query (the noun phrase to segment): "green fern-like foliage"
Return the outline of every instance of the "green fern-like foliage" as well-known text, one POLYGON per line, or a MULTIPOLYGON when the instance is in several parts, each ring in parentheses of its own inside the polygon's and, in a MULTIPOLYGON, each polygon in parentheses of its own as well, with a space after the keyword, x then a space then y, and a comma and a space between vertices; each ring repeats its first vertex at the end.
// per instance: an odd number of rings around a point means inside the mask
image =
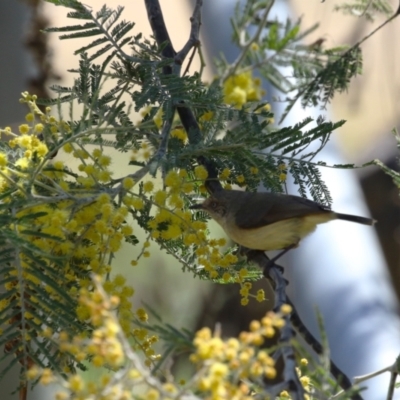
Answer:
MULTIPOLYGON (((168 119, 171 105, 183 102, 196 111, 199 118, 207 112, 213 112, 212 120, 204 122, 204 136, 201 143, 182 146, 178 142, 172 140, 164 161, 171 166, 190 169, 193 158, 197 155, 214 154, 224 158, 221 162, 221 170, 227 161, 233 168, 233 177, 244 174, 250 180, 249 168, 260 162, 267 168, 259 168, 261 175, 252 186, 261 181, 268 187, 272 185, 276 190, 282 190, 282 185, 277 181, 271 181, 271 174, 282 160, 307 162, 304 154, 296 160, 295 156, 306 149, 310 143, 318 139, 325 143, 330 134, 344 123, 322 122, 307 132, 301 130, 311 123, 309 119, 293 127, 289 127, 276 131, 269 122, 274 114, 263 110, 263 102, 239 111, 228 107, 222 103, 224 98, 219 85, 204 86, 199 76, 183 77, 162 74, 162 70, 170 61, 163 59, 155 45, 139 36, 121 38, 134 26, 123 21, 119 30, 112 29, 123 10, 112 11, 105 6, 94 15, 74 1, 58 1, 54 3, 73 7, 75 12, 68 14, 70 18, 91 20, 88 24, 59 28, 50 28, 50 32, 74 32, 61 35, 61 39, 99 35, 99 39, 75 52, 81 56, 79 76, 73 88, 57 87, 52 88, 61 96, 53 102, 77 100, 86 103, 92 117, 84 122, 96 125, 107 124, 108 132, 98 129, 96 140, 100 144, 108 133, 115 132, 117 141, 116 146, 124 151, 139 147, 140 140, 147 139, 155 149, 160 145, 159 129, 154 125, 148 129, 157 110, 154 104, 160 104, 164 111, 163 120, 168 119), (146 106, 154 107, 139 125, 135 125, 129 118, 131 108, 123 101, 118 101, 126 93, 132 100, 132 107, 137 111, 146 106), (102 64, 92 64, 98 53, 90 55, 85 52, 103 43, 108 43, 102 54, 114 47, 111 53, 102 64), (104 94, 99 94, 105 77, 116 81, 113 90, 104 94), (121 49, 126 43, 131 49, 131 53, 139 56, 128 55, 121 49), (104 71, 110 62, 111 71, 104 71), (267 152, 261 153, 265 148, 272 148, 267 152), (223 130, 227 134, 220 139, 223 130), (251 131, 251 135, 245 133, 251 131)), ((357 73, 355 66, 350 75, 341 76, 339 66, 330 66, 321 72, 319 81, 307 79, 308 92, 303 103, 328 101, 340 84, 341 91, 345 88, 351 74, 357 73), (326 79, 335 80, 335 85, 327 87, 326 79), (336 75, 332 77, 332 71, 336 71, 336 75)), ((283 27, 271 23, 264 43, 279 54, 301 40, 308 32, 300 34, 299 21, 294 25, 289 22, 283 27)), ((247 15, 245 20, 236 24, 238 31, 250 23, 247 15)), ((349 69, 353 58, 342 60, 343 68, 349 69)), ((266 60, 257 60, 262 74, 266 60)), ((255 62, 255 55, 248 53, 248 63, 255 62)), ((285 62, 269 63, 276 69, 285 62)), ((261 42, 259 54, 265 53, 263 42, 261 42)), ((304 58, 298 58, 298 63, 304 67, 304 58)), ((302 73, 295 77, 305 76, 310 74, 302 73)), ((272 82, 270 72, 266 76, 272 82)), ((284 82, 283 75, 277 80, 284 82)), ((304 187, 299 191, 305 193, 304 187)), ((305 171, 301 176, 306 177, 305 171)), ((321 197, 314 198, 321 201, 321 197)))
POLYGON ((260 75, 287 96, 281 100, 287 103, 286 109, 280 119, 281 123, 297 101, 301 101, 303 107, 320 105, 324 107, 333 97, 335 93, 345 91, 352 78, 361 73, 362 63, 361 52, 357 46, 351 48, 339 47, 328 49, 324 48, 322 39, 308 45, 303 44, 309 34, 318 28, 317 24, 306 30, 301 32, 301 19, 294 23, 290 20, 283 22, 268 19, 268 15, 263 8, 257 8, 257 1, 249 1, 243 11, 238 8, 232 22, 234 29, 233 41, 241 48, 245 49, 242 56, 231 66, 223 59, 219 60, 218 65, 223 77, 226 71, 235 71, 238 67, 250 69, 256 68, 260 75), (255 26, 264 26, 265 30, 257 30, 256 34, 252 36, 248 33, 248 27, 255 26))
POLYGON ((0 320, 3 327, 0 343, 6 348, 4 358, 10 358, 8 365, 1 373, 2 378, 15 363, 21 364, 23 374, 34 364, 55 369, 62 375, 67 367, 72 370, 76 367, 71 356, 60 351, 52 336, 44 333, 66 331, 71 337, 89 328, 83 321, 78 321, 76 313, 77 299, 71 296, 77 279, 88 279, 88 272, 80 268, 82 260, 68 258, 68 245, 72 246, 79 236, 72 232, 62 237, 58 232, 62 217, 58 205, 61 201, 67 201, 66 197, 57 195, 50 172, 43 163, 48 150, 46 146, 34 137, 23 135, 18 140, 7 143, 2 142, 3 155, 6 154, 10 164, 2 169, 2 197, 1 212, 2 226, 0 243, 1 285, 4 289, 1 298, 0 320), (32 153, 27 155, 26 147, 31 147, 32 153))
MULTIPOLYGON (((283 23, 268 19, 262 8, 251 0, 241 15, 238 11, 233 22, 235 39, 239 43, 244 36, 247 41, 241 55, 233 65, 218 60, 219 77, 210 85, 204 85, 200 74, 180 76, 172 60, 163 56, 163 48, 140 34, 133 34, 134 23, 121 20, 123 9, 104 6, 96 13, 77 0, 46 0, 71 9, 68 15, 76 24, 47 30, 60 34, 60 39, 88 38, 88 44, 76 50, 80 65, 73 72, 77 76, 72 87, 54 86, 55 99, 38 100, 30 94, 23 94, 23 101, 30 110, 28 122, 20 127, 21 137, 7 129, 1 131, 13 135, 11 142, 1 142, 0 167, 1 189, 0 220, 0 297, 1 342, 10 361, 2 376, 17 362, 22 367, 21 380, 32 365, 49 367, 60 373, 82 366, 83 356, 76 349, 58 347, 59 337, 81 340, 93 329, 88 310, 78 302, 85 291, 93 291, 92 273, 106 279, 105 291, 120 298, 119 311, 120 323, 126 335, 134 335, 132 327, 135 321, 129 298, 133 292, 120 277, 110 280, 114 255, 125 241, 132 246, 143 246, 138 259, 146 256, 146 243, 140 243, 129 227, 129 219, 135 220, 153 242, 175 257, 182 268, 204 279, 242 284, 260 277, 260 271, 235 255, 233 248, 223 249, 224 241, 209 239, 204 214, 193 215, 186 207, 205 194, 203 185, 207 172, 199 161, 207 157, 215 167, 218 178, 226 186, 237 185, 251 191, 260 187, 283 193, 288 173, 292 175, 299 191, 328 206, 332 201, 319 169, 325 164, 313 161, 333 132, 345 123, 306 119, 292 126, 275 128, 271 106, 261 100, 260 80, 251 75, 256 66, 260 74, 286 93, 295 93, 288 99, 287 113, 298 99, 304 106, 329 102, 335 91, 345 90, 350 79, 361 71, 361 58, 359 48, 321 50, 300 43, 311 30, 301 33, 300 21, 283 23), (112 179, 107 147, 134 154, 123 179, 112 179), (191 109, 200 129, 184 132, 181 121, 175 116, 178 107, 191 109), (80 164, 76 170, 53 158, 63 150, 75 157, 80 164), (155 191, 151 183, 151 177, 163 177, 164 189, 155 191), (256 38, 244 33, 251 24, 261 28, 256 38), (288 79, 280 70, 282 66, 292 68, 293 79, 288 79), (43 113, 36 105, 53 106, 59 115, 54 116, 50 106, 43 113), (133 122, 133 112, 142 111, 140 122, 133 122), (69 104, 68 117, 61 112, 61 104, 69 104), (80 103, 82 110, 77 116, 73 104, 80 103), (112 90, 103 89, 110 82, 112 90)), ((136 338, 140 346, 146 337, 136 338)), ((98 364, 107 366, 105 361, 96 359, 98 364)))
MULTIPOLYGON (((381 168, 383 172, 390 176, 392 179, 397 188, 400 188, 400 173, 397 171, 392 169, 385 165, 382 161, 378 160, 374 160, 373 163, 381 168)), ((397 148, 400 149, 400 137, 399 132, 395 128, 392 133, 396 141, 397 148)))
POLYGON ((390 2, 383 0, 358 0, 352 2, 335 5, 334 10, 342 12, 345 14, 351 15, 359 17, 364 17, 368 20, 372 22, 377 15, 383 15, 388 17, 392 15, 393 11, 390 2))

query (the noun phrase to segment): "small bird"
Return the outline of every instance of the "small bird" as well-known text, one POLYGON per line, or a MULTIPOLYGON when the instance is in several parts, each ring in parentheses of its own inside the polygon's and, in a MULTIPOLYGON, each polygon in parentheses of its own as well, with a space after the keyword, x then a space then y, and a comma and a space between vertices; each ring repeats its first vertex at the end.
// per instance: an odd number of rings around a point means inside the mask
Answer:
POLYGON ((275 260, 290 249, 298 246, 300 240, 315 230, 318 224, 324 223, 332 220, 339 219, 366 225, 373 225, 376 221, 370 218, 338 213, 316 202, 298 196, 264 192, 247 192, 235 190, 227 190, 221 189, 213 194, 202 203, 191 206, 190 209, 197 209, 206 211, 224 230, 231 239, 238 244, 250 249, 266 251, 275 250, 285 250, 273 259, 275 260))

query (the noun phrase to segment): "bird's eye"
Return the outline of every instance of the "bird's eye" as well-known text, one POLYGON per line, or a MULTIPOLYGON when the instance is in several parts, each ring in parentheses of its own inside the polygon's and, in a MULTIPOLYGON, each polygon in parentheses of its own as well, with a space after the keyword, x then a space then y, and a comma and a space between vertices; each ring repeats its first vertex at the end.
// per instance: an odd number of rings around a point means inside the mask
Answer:
POLYGON ((213 210, 214 208, 214 210, 218 208, 218 203, 215 201, 211 201, 210 206, 213 210))

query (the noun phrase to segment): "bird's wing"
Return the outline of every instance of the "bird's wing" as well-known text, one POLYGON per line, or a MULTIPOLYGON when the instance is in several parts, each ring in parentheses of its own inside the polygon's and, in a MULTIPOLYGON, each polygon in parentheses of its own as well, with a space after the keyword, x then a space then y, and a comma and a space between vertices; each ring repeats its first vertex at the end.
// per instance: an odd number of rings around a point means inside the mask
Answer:
POLYGON ((331 210, 313 201, 296 196, 284 195, 277 196, 276 194, 271 195, 267 193, 259 193, 256 197, 249 199, 244 206, 246 212, 240 212, 240 209, 236 214, 236 224, 243 229, 252 229, 271 224, 283 220, 291 218, 301 217, 306 215, 324 213, 331 210))

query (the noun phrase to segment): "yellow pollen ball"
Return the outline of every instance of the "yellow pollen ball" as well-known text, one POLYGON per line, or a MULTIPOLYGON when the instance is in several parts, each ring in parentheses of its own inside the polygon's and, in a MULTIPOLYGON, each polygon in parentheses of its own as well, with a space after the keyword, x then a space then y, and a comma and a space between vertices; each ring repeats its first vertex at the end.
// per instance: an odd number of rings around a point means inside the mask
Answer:
POLYGON ((208 177, 208 173, 205 167, 201 165, 197 166, 196 166, 194 171, 196 178, 201 179, 199 180, 204 180, 208 177))
POLYGON ((127 190, 131 189, 134 185, 135 184, 134 180, 130 177, 125 177, 122 182, 123 188, 127 190))
POLYGON ((19 126, 19 132, 22 134, 26 134, 28 133, 30 128, 29 125, 25 124, 23 124, 19 126))
POLYGON ((36 124, 34 127, 34 131, 37 133, 41 133, 44 129, 44 125, 40 123, 36 124))
POLYGON ((0 153, 0 167, 4 167, 7 166, 7 155, 4 153, 0 153))

